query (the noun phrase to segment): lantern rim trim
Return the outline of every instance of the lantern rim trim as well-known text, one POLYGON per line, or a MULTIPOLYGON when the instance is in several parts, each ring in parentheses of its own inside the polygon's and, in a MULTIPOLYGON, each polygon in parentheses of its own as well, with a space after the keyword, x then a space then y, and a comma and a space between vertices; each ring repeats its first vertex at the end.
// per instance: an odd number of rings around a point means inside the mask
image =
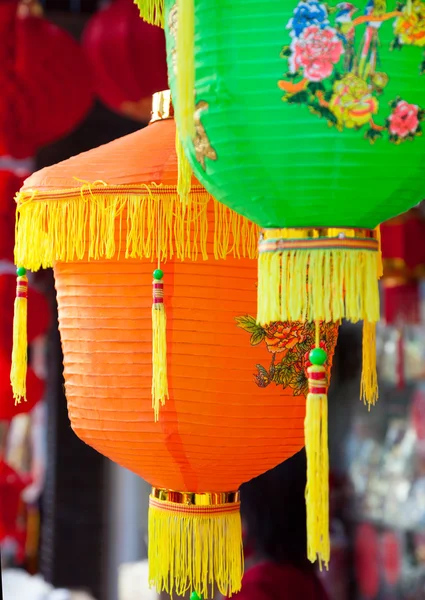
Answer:
POLYGON ((185 505, 192 508, 197 506, 201 507, 231 505, 240 505, 240 491, 222 492, 205 492, 201 493, 197 492, 177 491, 164 488, 159 488, 153 487, 151 493, 151 498, 155 501, 162 503, 169 503, 175 505, 185 505))

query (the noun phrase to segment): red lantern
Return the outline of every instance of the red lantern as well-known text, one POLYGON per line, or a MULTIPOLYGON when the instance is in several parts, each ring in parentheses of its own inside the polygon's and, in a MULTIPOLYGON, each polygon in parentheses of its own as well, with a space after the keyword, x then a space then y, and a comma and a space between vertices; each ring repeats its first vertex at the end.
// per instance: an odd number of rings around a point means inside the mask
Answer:
POLYGON ((403 388, 405 382, 404 367, 404 324, 416 324, 420 322, 420 294, 419 277, 425 273, 425 219, 417 207, 381 225, 381 245, 383 261, 383 276, 382 280, 384 315, 386 324, 399 327, 397 354, 397 384, 399 388, 403 388))
POLYGON ((418 279, 425 271, 425 221, 418 209, 413 209, 408 212, 387 222, 381 226, 381 242, 384 271, 383 282, 385 318, 388 324, 395 324, 401 321, 411 323, 416 323, 420 320, 419 309, 419 290, 418 279))
POLYGON ((24 178, 17 175, 9 171, 4 171, 0 170, 0 225, 1 229, 0 236, 0 261, 6 260, 13 264, 14 234, 15 209, 16 207, 14 199, 17 190, 19 190, 23 182, 24 178))
POLYGON ((149 25, 140 18, 133 0, 115 0, 90 20, 83 35, 83 46, 91 62, 97 93, 102 101, 111 109, 141 122, 149 120, 151 110, 152 94, 167 88, 167 71, 164 33, 160 28, 149 25))
POLYGON ((9 155, 19 159, 32 156, 40 146, 51 142, 69 133, 84 117, 92 105, 93 97, 91 76, 83 52, 76 41, 66 32, 41 17, 39 6, 35 2, 24 3, 17 0, 6 0, 0 3, 0 35, 2 41, 0 47, 0 155, 9 155))
POLYGON ((19 474, 3 460, 0 459, 0 542, 9 537, 22 537, 18 521, 21 504, 21 492, 32 482, 29 477, 19 474))

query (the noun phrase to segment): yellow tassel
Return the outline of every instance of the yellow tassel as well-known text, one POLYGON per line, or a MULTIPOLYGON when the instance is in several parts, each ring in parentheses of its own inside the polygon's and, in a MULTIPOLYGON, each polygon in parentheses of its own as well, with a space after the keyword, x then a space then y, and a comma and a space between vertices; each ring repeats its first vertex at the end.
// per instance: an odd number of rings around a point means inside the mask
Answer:
POLYGON ((381 238, 381 233, 380 226, 379 226, 375 229, 379 248, 378 251, 377 261, 378 261, 377 271, 378 278, 382 278, 383 276, 383 261, 382 257, 381 238))
POLYGON ((134 2, 138 7, 140 11, 140 16, 146 21, 151 24, 159 26, 163 28, 164 26, 164 0, 134 0, 134 2))
POLYGON ((160 228, 159 249, 163 260, 172 258, 197 260, 200 254, 204 260, 208 258, 207 241, 210 228, 214 228, 214 252, 217 258, 225 258, 228 254, 253 258, 257 256, 258 227, 222 205, 217 209, 218 203, 200 186, 192 187, 187 207, 183 206, 177 194, 176 186, 111 186, 107 188, 86 184, 82 188, 34 194, 24 192, 17 195, 17 216, 15 241, 15 264, 24 264, 33 271, 51 267, 57 261, 66 262, 84 259, 93 260, 114 258, 122 251, 127 258, 154 259, 157 255, 157 232, 160 228), (214 210, 215 221, 208 214, 214 210))
POLYGON ((240 590, 243 571, 243 557, 240 509, 239 503, 208 506, 185 505, 159 500, 150 496, 148 552, 150 584, 159 592, 164 591, 171 596, 184 596, 188 590, 195 590, 206 599, 214 597, 215 588, 227 598, 240 590))
POLYGON ((376 324, 368 321, 364 321, 363 326, 362 353, 362 365, 361 386, 361 390, 360 394, 363 401, 370 409, 371 405, 374 405, 378 399, 378 386, 377 369, 376 346, 376 324))
POLYGON ((160 269, 156 269, 153 274, 153 293, 152 316, 152 364, 153 368, 152 375, 152 406, 154 410, 154 418, 156 423, 159 419, 160 405, 164 406, 165 402, 168 397, 167 356, 166 325, 166 314, 164 304, 164 294, 163 273, 160 269))
POLYGON ((193 138, 195 133, 194 117, 195 111, 195 78, 194 45, 195 24, 194 15, 194 0, 179 0, 178 5, 177 52, 177 66, 176 83, 177 91, 176 112, 177 116, 176 120, 180 135, 183 141, 193 138))
POLYGON ((181 201, 186 208, 189 204, 190 200, 191 183, 192 175, 192 170, 188 160, 187 159, 182 145, 180 141, 177 128, 176 129, 176 150, 178 162, 178 175, 177 192, 181 201))
POLYGON ((320 320, 337 322, 345 318, 353 322, 366 319, 370 322, 376 322, 380 319, 377 253, 369 250, 351 249, 303 249, 266 252, 261 252, 260 245, 258 289, 258 307, 257 320, 260 325, 265 325, 273 321, 311 321, 320 320))
POLYGON ((17 271, 18 276, 17 281, 16 295, 14 307, 13 336, 12 363, 11 368, 10 377, 15 405, 20 403, 23 398, 26 402, 27 352, 27 309, 28 287, 28 280, 26 276, 26 271, 23 267, 19 267, 17 271))
MULTIPOLYGON (((319 559, 319 565, 321 570, 323 563, 327 569, 330 557, 329 516, 329 469, 328 446, 328 412, 327 391, 326 368, 322 365, 312 365, 307 370, 308 374, 309 390, 307 401, 305 424, 305 444, 307 459, 307 476, 306 499, 307 523, 307 548, 308 558, 312 563, 319 559)), ((325 352, 319 348, 315 348, 312 353, 317 350, 325 352)))

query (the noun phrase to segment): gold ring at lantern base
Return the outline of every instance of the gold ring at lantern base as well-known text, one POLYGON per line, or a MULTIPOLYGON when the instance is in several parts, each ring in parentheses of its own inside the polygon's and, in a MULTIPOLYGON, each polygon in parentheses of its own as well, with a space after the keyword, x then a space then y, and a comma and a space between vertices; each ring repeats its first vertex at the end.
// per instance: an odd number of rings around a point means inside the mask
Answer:
POLYGON ((360 228, 333 228, 300 228, 268 229, 262 230, 259 243, 259 253, 278 252, 286 250, 301 250, 328 249, 365 250, 377 252, 379 249, 378 235, 376 230, 360 228))
POLYGON ((152 114, 150 124, 160 121, 174 118, 174 110, 172 102, 170 90, 166 90, 159 92, 155 93, 152 98, 152 114))
POLYGON ((197 493, 175 491, 166 489, 156 488, 152 488, 150 499, 150 505, 159 506, 167 510, 167 506, 173 511, 179 508, 190 510, 192 512, 198 510, 203 511, 204 509, 213 510, 218 509, 238 511, 240 506, 240 495, 239 491, 233 492, 219 492, 197 493))

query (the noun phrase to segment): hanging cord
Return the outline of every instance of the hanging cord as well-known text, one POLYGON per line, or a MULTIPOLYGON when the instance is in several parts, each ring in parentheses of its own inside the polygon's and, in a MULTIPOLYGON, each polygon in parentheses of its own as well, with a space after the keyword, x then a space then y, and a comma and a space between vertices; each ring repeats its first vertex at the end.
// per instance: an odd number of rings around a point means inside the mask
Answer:
POLYGON ((306 494, 308 558, 312 563, 319 559, 319 566, 321 570, 323 564, 328 568, 330 553, 329 522, 329 468, 328 445, 328 408, 327 393, 328 387, 325 363, 327 359, 327 352, 320 347, 320 321, 316 321, 315 341, 316 345, 309 355, 310 365, 307 369, 309 391, 307 397, 305 425, 305 443, 307 459, 307 481, 306 494))
POLYGON ((165 402, 168 397, 167 354, 166 327, 166 315, 164 303, 164 288, 163 277, 164 273, 161 269, 161 235, 162 223, 160 223, 160 199, 157 197, 157 267, 153 273, 152 333, 152 404, 155 422, 159 420, 160 405, 164 406, 165 402))

